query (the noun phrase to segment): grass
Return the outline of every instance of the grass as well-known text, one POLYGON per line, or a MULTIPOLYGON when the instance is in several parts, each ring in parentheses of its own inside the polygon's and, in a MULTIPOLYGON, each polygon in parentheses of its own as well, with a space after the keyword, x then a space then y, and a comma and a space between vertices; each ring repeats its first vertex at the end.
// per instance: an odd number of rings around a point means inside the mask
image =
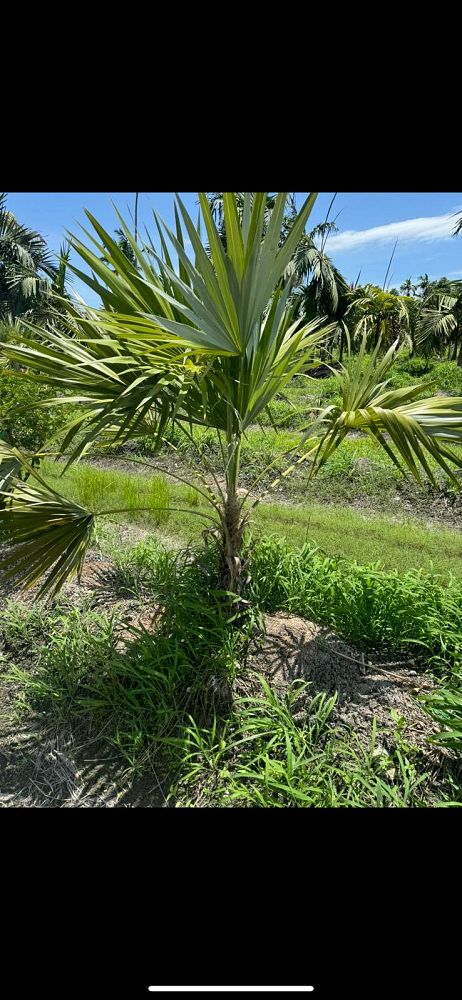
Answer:
POLYGON ((324 622, 361 647, 413 653, 420 665, 438 671, 454 685, 462 668, 462 584, 415 572, 402 575, 327 557, 308 546, 293 550, 277 538, 265 538, 254 544, 251 592, 253 613, 236 628, 223 613, 222 595, 213 588, 218 566, 216 550, 204 547, 180 553, 168 550, 153 540, 128 550, 121 547, 116 562, 115 593, 136 595, 141 611, 148 597, 159 606, 155 629, 128 628, 120 611, 102 613, 89 606, 70 609, 63 598, 50 609, 41 604, 27 606, 10 601, 0 613, 0 631, 7 682, 15 685, 19 711, 44 713, 48 723, 59 727, 74 719, 91 726, 92 733, 104 732, 133 774, 155 766, 166 796, 177 805, 196 806, 401 808, 462 802, 462 785, 454 775, 435 787, 422 754, 405 739, 400 719, 384 749, 374 724, 367 748, 351 732, 337 731, 331 717, 336 700, 296 680, 284 695, 271 689, 264 678, 248 673, 245 654, 261 612, 282 609, 324 622), (251 684, 251 693, 229 699, 232 684, 251 684))
POLYGON ((450 574, 462 575, 462 538, 459 531, 441 527, 427 527, 409 520, 405 523, 398 523, 386 516, 366 515, 347 507, 312 505, 305 507, 266 504, 257 508, 255 523, 264 534, 276 532, 289 544, 295 546, 311 541, 320 546, 327 555, 333 557, 338 556, 363 563, 380 563, 383 568, 404 573, 416 567, 435 571, 444 575, 450 574))
MULTIPOLYGON (((329 626, 356 645, 411 656, 445 676, 457 676, 462 670, 462 581, 415 569, 403 574, 397 571, 385 571, 375 564, 362 565, 337 557, 330 557, 308 544, 298 548, 290 546, 277 535, 252 542, 252 576, 250 596, 254 607, 270 613, 283 610, 329 626)), ((139 542, 130 551, 122 550, 116 556, 119 590, 139 598, 148 593, 153 600, 171 600, 171 574, 176 572, 179 556, 165 549, 158 542, 139 542)), ((205 562, 202 570, 205 580, 213 578, 213 569, 205 562)))
POLYGON ((294 682, 284 696, 272 691, 263 677, 258 677, 260 689, 257 696, 236 699, 232 714, 220 725, 215 717, 212 727, 203 728, 190 718, 181 737, 169 742, 181 756, 180 780, 169 792, 183 806, 234 806, 287 808, 332 807, 403 807, 426 804, 421 787, 428 777, 426 773, 418 775, 414 764, 395 746, 391 754, 376 748, 376 728, 372 728, 370 744, 367 749, 339 735, 328 723, 337 698, 320 693, 311 697, 306 682, 294 682))
POLYGON ((404 807, 428 804, 433 794, 427 773, 418 773, 418 755, 402 741, 398 730, 387 753, 376 745, 376 727, 372 728, 369 748, 364 748, 350 735, 340 735, 330 721, 336 698, 309 692, 307 683, 294 682, 285 695, 274 693, 263 678, 253 677, 254 696, 237 697, 232 706, 222 696, 241 669, 244 635, 223 622, 201 578, 203 567, 199 562, 180 562, 158 551, 150 554, 159 571, 154 584, 167 605, 157 631, 133 630, 132 640, 119 647, 124 623, 120 616, 62 607, 37 611, 11 602, 0 614, 0 630, 7 653, 7 681, 15 685, 21 713, 33 710, 45 713, 48 725, 58 727, 74 719, 91 724, 93 734, 104 732, 133 774, 155 766, 169 800, 181 806, 322 807, 404 807), (16 665, 17 656, 24 658, 25 649, 31 658, 28 667, 16 665))
MULTIPOLYGON (((432 569, 441 574, 462 574, 462 539, 458 530, 437 526, 430 528, 407 519, 406 523, 398 523, 389 516, 367 515, 348 507, 332 504, 324 506, 318 503, 301 506, 264 502, 255 509, 254 525, 264 533, 278 532, 289 544, 300 545, 309 540, 321 546, 328 555, 338 555, 361 562, 381 562, 384 568, 405 572, 414 567, 432 569)), ((65 494, 94 509, 156 505, 152 512, 128 513, 115 517, 120 523, 142 525, 149 531, 156 530, 157 537, 174 539, 178 545, 198 540, 206 522, 192 513, 163 510, 169 505, 205 513, 210 510, 191 488, 166 483, 165 477, 147 475, 140 470, 134 474, 102 470, 82 463, 73 467, 61 478, 58 464, 47 461, 41 465, 46 478, 65 494)), ((105 531, 106 519, 101 519, 99 533, 103 548, 111 533, 105 531)))
POLYGON ((462 582, 454 577, 449 579, 420 570, 411 570, 404 574, 398 571, 387 572, 376 565, 361 565, 326 555, 307 545, 295 550, 278 537, 262 539, 254 548, 252 562, 252 590, 254 599, 266 612, 282 609, 328 625, 359 646, 403 652, 424 660, 426 665, 445 674, 458 674, 462 667, 462 582))
POLYGON ((126 474, 113 469, 100 469, 90 464, 81 463, 73 466, 62 476, 62 468, 58 463, 47 460, 41 463, 41 470, 47 480, 60 489, 67 496, 71 497, 89 509, 96 512, 106 509, 127 509, 127 515, 137 523, 153 526, 167 523, 170 517, 170 512, 167 508, 174 503, 176 493, 175 488, 171 489, 164 475, 126 474))
MULTIPOLYGON (((432 738, 432 742, 449 747, 457 751, 458 755, 462 757, 462 690, 446 687, 422 697, 422 703, 430 715, 444 730, 432 738)), ((457 681, 460 683, 460 676, 457 681)))

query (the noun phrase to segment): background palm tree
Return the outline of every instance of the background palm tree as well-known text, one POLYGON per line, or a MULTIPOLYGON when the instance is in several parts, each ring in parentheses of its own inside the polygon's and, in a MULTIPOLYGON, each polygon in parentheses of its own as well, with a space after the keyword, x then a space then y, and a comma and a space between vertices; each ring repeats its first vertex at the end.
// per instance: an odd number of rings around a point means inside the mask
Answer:
POLYGON ((417 282, 418 280, 418 286, 417 286, 421 296, 426 297, 430 283, 429 275, 426 273, 418 277, 417 282))
POLYGON ((406 296, 412 296, 416 290, 416 285, 414 285, 410 277, 408 278, 401 284, 400 289, 401 293, 406 296))
POLYGON ((442 290, 441 286, 430 290, 424 305, 418 338, 419 345, 431 350, 443 351, 447 347, 450 359, 457 360, 458 367, 462 367, 462 281, 454 281, 442 290))
POLYGON ((38 233, 18 223, 13 214, 6 208, 6 193, 0 193, 0 319, 7 321, 26 316, 33 319, 40 319, 46 314, 48 306, 48 297, 51 290, 51 282, 56 281, 58 274, 58 269, 43 237, 38 233))
POLYGON ((385 345, 389 345, 396 340, 406 343, 412 348, 412 342, 410 336, 410 304, 412 300, 406 297, 385 291, 374 285, 368 285, 354 289, 350 294, 350 302, 347 310, 347 314, 351 321, 355 338, 361 342, 364 336, 373 349, 381 342, 385 345))

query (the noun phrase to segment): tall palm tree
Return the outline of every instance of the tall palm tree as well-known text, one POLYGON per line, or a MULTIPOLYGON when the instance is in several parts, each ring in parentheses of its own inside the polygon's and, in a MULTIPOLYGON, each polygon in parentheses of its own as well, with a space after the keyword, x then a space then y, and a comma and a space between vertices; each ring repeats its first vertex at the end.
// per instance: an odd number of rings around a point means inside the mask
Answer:
MULTIPOLYGON (((245 195, 240 217, 238 196, 225 192, 223 206, 228 245, 225 252, 205 194, 199 198, 212 258, 206 253, 198 231, 178 196, 176 235, 164 226, 161 255, 147 246, 144 253, 122 221, 141 270, 137 275, 108 232, 87 212, 95 233, 96 253, 74 237, 71 244, 93 275, 74 269, 101 298, 103 308, 82 310, 68 303, 68 333, 38 330, 35 339, 1 348, 6 357, 27 366, 31 376, 76 393, 72 401, 82 412, 66 428, 60 449, 69 455, 67 465, 78 460, 98 437, 117 442, 152 430, 159 450, 169 423, 189 438, 192 423, 214 429, 221 453, 222 479, 211 470, 198 471, 195 487, 206 507, 192 512, 208 521, 207 534, 218 538, 221 571, 217 584, 227 592, 241 593, 248 571, 243 550, 244 531, 258 499, 253 499, 260 475, 243 498, 239 486, 242 436, 295 374, 311 370, 319 347, 331 332, 317 318, 301 328, 289 301, 290 287, 281 288, 281 278, 305 230, 317 194, 309 194, 283 245, 279 247, 287 195, 278 193, 264 239, 266 194, 245 195), (169 238, 179 259, 175 269, 165 237, 169 238), (186 252, 186 238, 192 243, 193 259, 186 252)), ((423 399, 424 385, 391 391, 387 378, 396 353, 396 344, 379 360, 378 347, 368 361, 363 340, 359 366, 347 366, 337 373, 342 402, 339 407, 328 405, 301 435, 298 458, 282 474, 288 476, 297 464, 306 463, 310 480, 351 431, 365 430, 377 440, 400 468, 402 463, 419 480, 419 467, 433 480, 429 454, 453 477, 449 463, 462 464, 445 442, 462 440, 462 399, 423 399)), ((17 459, 31 475, 27 483, 13 477, 0 524, 14 551, 2 559, 3 574, 27 585, 46 575, 41 593, 55 593, 70 575, 80 572, 96 518, 118 512, 87 510, 63 497, 48 484, 26 456, 6 445, 0 445, 3 460, 17 459)))
POLYGON ((412 282, 411 278, 408 278, 401 284, 400 289, 401 293, 406 296, 412 296, 416 290, 416 286, 412 282))
POLYGON ((30 318, 40 318, 46 310, 46 300, 51 288, 51 282, 56 280, 58 270, 43 238, 40 234, 18 223, 13 214, 6 208, 6 193, 0 193, 0 319, 7 320, 27 315, 30 318))
POLYGON ((355 337, 361 341, 363 336, 367 338, 367 342, 374 348, 381 342, 386 346, 397 340, 412 346, 409 333, 410 302, 405 297, 387 292, 374 285, 368 285, 350 292, 350 302, 347 313, 351 318, 353 324, 355 337))
POLYGON ((426 297, 430 283, 429 275, 426 273, 418 277, 418 286, 417 286, 422 297, 426 297))
MULTIPOLYGON (((334 342, 338 340, 339 350, 339 361, 342 362, 346 342, 349 336, 348 313, 351 301, 350 288, 347 281, 329 257, 323 252, 315 247, 307 247, 302 239, 302 253, 307 281, 296 289, 294 296, 297 303, 297 314, 305 321, 321 315, 332 325, 332 333, 326 346, 331 350, 334 342)), ((298 266, 295 254, 295 271, 298 266)))
POLYGON ((430 292, 423 304, 422 317, 418 337, 419 345, 432 349, 440 349, 448 348, 449 356, 457 360, 458 366, 462 367, 462 281, 455 281, 446 288, 438 290, 438 287, 430 292))

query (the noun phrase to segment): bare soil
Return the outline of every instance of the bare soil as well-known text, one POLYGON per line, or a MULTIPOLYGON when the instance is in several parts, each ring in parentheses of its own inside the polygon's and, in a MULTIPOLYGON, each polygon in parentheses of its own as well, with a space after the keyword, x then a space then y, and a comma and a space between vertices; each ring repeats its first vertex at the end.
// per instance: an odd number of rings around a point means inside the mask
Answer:
POLYGON ((362 664, 362 654, 346 643, 327 628, 295 616, 280 613, 266 617, 267 634, 263 647, 251 656, 249 666, 267 677, 273 687, 283 690, 296 678, 309 681, 313 695, 319 691, 331 695, 337 690, 338 698, 332 718, 333 722, 354 732, 367 745, 370 740, 371 728, 374 717, 384 740, 397 727, 391 716, 392 708, 404 719, 407 738, 415 745, 424 748, 428 736, 437 731, 437 727, 431 721, 416 700, 418 694, 433 687, 434 683, 428 675, 417 674, 412 665, 382 666, 362 664))

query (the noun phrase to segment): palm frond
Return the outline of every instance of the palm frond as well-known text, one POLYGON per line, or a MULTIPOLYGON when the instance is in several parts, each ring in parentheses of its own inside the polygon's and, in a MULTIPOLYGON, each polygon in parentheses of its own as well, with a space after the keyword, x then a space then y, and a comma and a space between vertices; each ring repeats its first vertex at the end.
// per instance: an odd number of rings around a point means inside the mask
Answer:
POLYGON ((378 361, 379 345, 364 368, 365 342, 363 338, 359 362, 334 373, 341 387, 343 397, 340 412, 330 412, 327 420, 328 426, 315 454, 310 475, 314 475, 351 431, 364 431, 380 443, 395 465, 403 472, 403 465, 418 482, 422 481, 421 475, 422 469, 435 486, 437 482, 427 459, 431 456, 452 481, 460 485, 448 462, 462 469, 462 459, 448 448, 443 442, 462 442, 462 398, 419 398, 433 383, 398 389, 387 389, 389 381, 386 377, 395 357, 397 343, 378 361))
POLYGON ((5 581, 14 580, 17 585, 28 588, 44 575, 48 574, 39 592, 39 596, 56 594, 66 580, 81 573, 86 551, 93 531, 94 516, 77 504, 65 498, 49 487, 18 450, 0 446, 0 459, 11 458, 29 473, 30 479, 25 483, 14 477, 9 484, 9 491, 1 490, 0 495, 4 500, 4 506, 0 510, 0 529, 4 542, 12 550, 2 555, 1 568, 1 578, 5 581))

